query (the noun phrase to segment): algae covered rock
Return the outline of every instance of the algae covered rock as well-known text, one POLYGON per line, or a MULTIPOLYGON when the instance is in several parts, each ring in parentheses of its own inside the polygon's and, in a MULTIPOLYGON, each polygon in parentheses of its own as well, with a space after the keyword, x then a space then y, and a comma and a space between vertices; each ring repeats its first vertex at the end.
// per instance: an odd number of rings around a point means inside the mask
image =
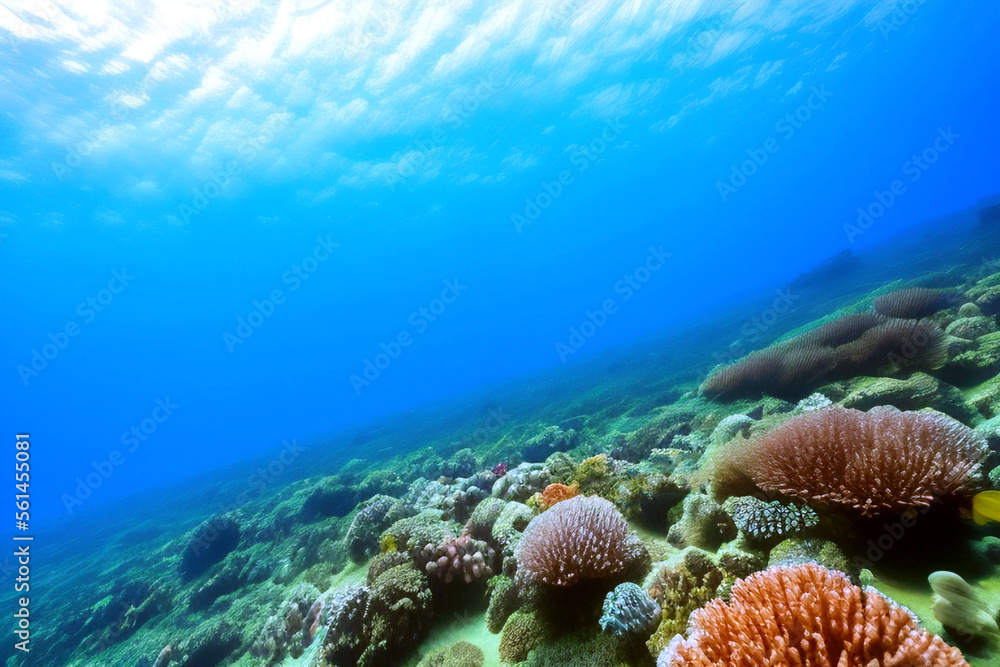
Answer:
POLYGON ((353 562, 362 563, 380 550, 379 539, 381 534, 395 521, 402 517, 403 507, 400 501, 392 497, 381 495, 376 495, 360 504, 356 515, 347 532, 346 540, 349 556, 353 562))
POLYGON ((956 385, 965 387, 984 381, 1000 373, 1000 332, 985 334, 977 338, 975 346, 956 355, 942 370, 946 377, 956 385))
POLYGON ((180 567, 182 576, 186 580, 191 580, 204 573, 213 565, 222 560, 232 551, 236 548, 240 540, 240 527, 232 517, 224 515, 217 515, 204 522, 192 535, 184 552, 180 567))
POLYGON ((304 502, 300 511, 300 517, 305 521, 313 521, 324 518, 345 516, 353 510, 359 499, 358 493, 354 488, 342 485, 332 478, 324 481, 313 490, 304 502))
POLYGON ((669 560, 654 564, 650 573, 643 582, 643 588, 660 606, 662 613, 659 625, 646 644, 650 654, 655 657, 667 646, 675 635, 684 633, 691 613, 716 597, 726 575, 708 552, 694 547, 690 547, 669 560))
POLYGON ((505 575, 498 575, 490 579, 488 583, 488 591, 489 601, 486 616, 486 622, 488 631, 494 634, 499 634, 510 615, 522 607, 521 588, 512 578, 505 575))
POLYGON ((767 568, 800 565, 814 561, 830 570, 835 570, 846 574, 854 582, 858 581, 859 570, 839 547, 831 541, 813 538, 789 538, 780 543, 770 551, 767 568))
POLYGON ((527 659, 529 653, 544 642, 549 634, 544 623, 535 611, 514 611, 506 621, 500 634, 499 655, 501 662, 509 664, 520 663, 527 659))
POLYGON ((966 317, 954 320, 946 329, 946 333, 955 337, 964 339, 973 340, 990 333, 997 332, 997 326, 993 319, 980 315, 978 316, 966 317))
POLYGON ((458 537, 463 527, 455 521, 443 521, 441 511, 433 509, 427 509, 413 516, 397 521, 384 531, 380 539, 383 550, 395 550, 408 552, 414 557, 428 544, 439 544, 458 537))
POLYGON ((749 416, 742 414, 735 414, 722 419, 712 432, 710 439, 712 446, 721 446, 728 442, 739 434, 743 437, 749 437, 751 428, 755 421, 749 416))
POLYGON ((864 377, 854 381, 852 391, 840 402, 845 407, 867 411, 877 406, 890 405, 903 410, 918 410, 929 407, 946 414, 965 423, 971 422, 975 417, 974 411, 967 405, 958 389, 925 373, 917 372, 905 379, 864 377))
POLYGON ((485 661, 485 656, 482 649, 468 642, 460 641, 448 647, 434 652, 420 661, 417 667, 482 667, 485 661))
POLYGON ((694 546, 707 549, 716 549, 724 542, 734 539, 737 535, 736 525, 720 504, 706 494, 695 492, 689 494, 682 502, 680 519, 668 531, 668 542, 679 548, 694 546))

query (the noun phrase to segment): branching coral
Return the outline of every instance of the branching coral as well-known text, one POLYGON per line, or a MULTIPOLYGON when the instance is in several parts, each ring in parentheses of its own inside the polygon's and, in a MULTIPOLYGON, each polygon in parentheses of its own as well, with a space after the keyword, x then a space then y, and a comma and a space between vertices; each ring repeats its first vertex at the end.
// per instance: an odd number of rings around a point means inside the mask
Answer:
POLYGON ((960 652, 921 628, 909 611, 891 602, 872 589, 863 590, 851 584, 844 575, 812 563, 794 567, 773 569, 755 574, 734 586, 730 604, 717 599, 692 615, 690 637, 686 640, 678 635, 658 658, 658 667, 759 667, 763 665, 812 665, 819 667, 969 667, 960 652))
POLYGON ((570 586, 584 580, 604 579, 617 576, 648 561, 648 554, 642 542, 631 532, 625 519, 609 501, 596 496, 579 496, 557 504, 532 520, 525 530, 517 549, 518 569, 530 577, 556 586, 570 586))
POLYGON ((715 451, 706 469, 719 497, 744 494, 756 487, 817 505, 850 508, 867 517, 929 506, 936 501, 972 494, 980 480, 982 464, 989 452, 982 436, 952 418, 933 411, 903 412, 887 405, 865 412, 836 407, 795 416, 770 433, 715 451))

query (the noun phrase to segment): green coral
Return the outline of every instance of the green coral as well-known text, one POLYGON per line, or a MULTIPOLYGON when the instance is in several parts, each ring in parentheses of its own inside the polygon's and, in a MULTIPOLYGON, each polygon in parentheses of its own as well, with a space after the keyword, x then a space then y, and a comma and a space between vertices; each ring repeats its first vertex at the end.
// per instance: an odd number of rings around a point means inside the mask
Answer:
POLYGON ((489 579, 488 586, 489 602, 486 614, 487 629, 494 634, 501 632, 507 620, 521 605, 520 587, 516 584, 512 578, 504 575, 499 575, 489 579))
POLYGON ((417 667, 482 667, 485 661, 485 656, 482 649, 468 642, 460 641, 444 649, 438 650, 421 660, 417 667))
POLYGON ((646 579, 643 587, 660 605, 663 612, 659 626, 647 642, 647 646, 652 656, 657 656, 669 643, 674 636, 685 632, 690 614, 715 597, 725 578, 725 573, 713 560, 709 553, 695 547, 689 547, 671 560, 654 565, 653 570, 646 579))
POLYGON ((585 665, 589 667, 629 667, 653 665, 652 659, 642 651, 641 646, 620 640, 613 634, 582 630, 548 643, 544 643, 531 652, 521 667, 553 667, 569 665, 585 665), (587 656, 582 661, 581 656, 587 656))
POLYGON ((433 509, 427 509, 413 516, 402 519, 392 524, 382 535, 380 542, 384 551, 391 549, 408 552, 415 556, 428 544, 437 545, 455 538, 461 533, 462 526, 456 522, 442 520, 441 511, 433 509))
POLYGON ((426 576, 418 571, 410 564, 393 566, 381 574, 370 587, 371 617, 366 630, 370 640, 357 663, 362 666, 385 664, 388 658, 398 656, 412 649, 427 632, 432 615, 432 596, 426 576))
POLYGON ((617 481, 613 473, 609 457, 605 453, 584 460, 578 467, 573 481, 578 484, 583 495, 597 495, 613 501, 618 499, 617 481))
POLYGON ((501 662, 512 664, 520 663, 527 659, 529 653, 544 642, 549 634, 544 624, 537 613, 533 611, 515 611, 506 621, 500 634, 499 653, 501 662))
POLYGON ((815 562, 831 570, 835 570, 847 574, 856 584, 858 580, 859 570, 835 543, 825 540, 813 538, 797 538, 793 537, 785 540, 774 547, 770 552, 767 567, 787 566, 803 564, 809 562, 815 562))

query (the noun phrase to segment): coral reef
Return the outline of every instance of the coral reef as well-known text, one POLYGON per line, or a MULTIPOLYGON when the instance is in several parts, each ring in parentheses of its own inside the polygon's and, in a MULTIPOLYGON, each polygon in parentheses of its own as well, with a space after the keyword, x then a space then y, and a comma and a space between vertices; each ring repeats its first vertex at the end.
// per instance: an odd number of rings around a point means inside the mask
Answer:
POLYGON ((346 541, 350 558, 355 562, 360 563, 377 554, 380 548, 379 537, 394 522, 402 517, 403 505, 399 500, 385 495, 376 495, 361 503, 355 516, 347 532, 346 541))
POLYGON ((814 564, 785 568, 777 568, 755 574, 734 586, 730 604, 717 599, 692 615, 689 638, 676 637, 658 658, 658 667, 758 667, 762 665, 801 664, 821 667, 899 665, 911 667, 969 667, 960 652, 919 627, 909 611, 891 602, 872 589, 863 590, 852 584, 842 575, 814 564))
POLYGON ((626 582, 619 585, 606 596, 602 609, 602 615, 599 621, 602 630, 619 635, 633 635, 644 638, 649 636, 659 624, 661 616, 661 609, 658 603, 636 584, 631 582, 626 582))
POLYGON ((873 305, 875 311, 882 315, 894 318, 919 319, 933 314, 939 311, 961 303, 959 294, 953 290, 944 290, 914 287, 896 290, 880 296, 875 299, 873 305))
POLYGON ((500 555, 502 560, 501 571, 509 576, 513 576, 517 569, 517 562, 516 551, 521 538, 524 531, 535 516, 534 510, 519 502, 510 502, 505 505, 493 525, 492 532, 493 539, 500 548, 500 555))
POLYGON ((884 373, 893 374, 906 370, 932 370, 941 368, 948 360, 948 338, 934 321, 884 318, 873 314, 854 314, 844 316, 811 331, 752 353, 733 363, 714 370, 700 387, 699 392, 707 397, 728 400, 765 394, 796 401, 823 382, 866 374, 884 373))
POLYGON ((236 548, 240 540, 240 527, 231 516, 217 515, 205 521, 192 535, 184 552, 180 567, 182 575, 185 580, 194 579, 208 570, 211 566, 225 558, 228 554, 236 548))
POLYGON ((581 581, 613 578, 643 567, 648 561, 648 554, 644 545, 630 530, 624 518, 610 502, 597 496, 578 496, 557 504, 531 521, 525 530, 517 548, 516 556, 519 570, 531 578, 556 586, 571 586, 581 581))
POLYGON ((541 493, 538 500, 538 506, 542 509, 548 509, 557 503, 580 495, 579 487, 577 483, 568 486, 560 483, 555 483, 547 486, 541 493))
POLYGON ((549 635, 544 623, 535 611, 515 611, 507 619, 500 634, 499 652, 500 660, 504 663, 520 663, 527 659, 529 653, 544 642, 549 635))
POLYGON ((831 541, 815 538, 809 538, 791 537, 781 542, 772 548, 768 553, 767 568, 801 565, 809 563, 816 563, 828 569, 833 570, 846 574, 853 582, 858 582, 860 573, 857 566, 848 557, 841 548, 831 541))
POLYGON ((670 560, 655 564, 643 583, 643 588, 657 603, 662 611, 659 625, 646 644, 654 657, 664 649, 673 637, 686 629, 690 614, 715 597, 726 576, 722 568, 715 563, 709 553, 694 547, 689 547, 670 560))
POLYGON ((437 545, 427 544, 417 557, 418 567, 422 562, 428 576, 450 584, 453 580, 468 583, 484 578, 492 577, 496 559, 496 552, 485 541, 476 540, 466 533, 453 540, 437 545))
POLYGON ((681 507, 681 518, 671 526, 668 533, 668 542, 679 548, 693 546, 709 549, 716 549, 724 542, 734 539, 737 535, 737 528, 732 519, 719 503, 704 493, 692 492, 685 497, 681 507))
POLYGON ((754 487, 818 505, 848 508, 867 517, 929 506, 938 501, 970 495, 981 482, 981 466, 988 452, 985 440, 971 429, 949 417, 932 411, 903 412, 891 407, 877 407, 867 413, 836 407, 792 417, 778 428, 739 447, 728 447, 715 453, 706 469, 718 495, 728 496, 754 487))
POLYGON ((354 666, 365 667, 388 664, 412 650, 427 631, 432 614, 432 596, 426 576, 407 563, 390 567, 369 580, 367 586, 350 590, 334 598, 331 604, 331 619, 323 647, 323 659, 338 667, 354 666))
POLYGON ((818 515, 808 507, 798 504, 775 501, 767 502, 752 496, 741 496, 728 499, 723 506, 737 527, 751 544, 762 545, 773 543, 802 532, 816 525, 819 521, 818 515))
POLYGON ((482 649, 468 642, 460 641, 446 648, 430 654, 418 663, 417 667, 482 667, 485 661, 485 656, 482 649))
POLYGON ((264 658, 268 664, 279 663, 288 653, 297 658, 310 645, 314 637, 318 618, 322 609, 322 603, 317 589, 309 585, 302 585, 295 588, 286 600, 282 602, 277 612, 268 618, 263 629, 251 647, 250 652, 252 656, 264 658))
POLYGON ((381 535, 380 542, 384 551, 396 550, 408 552, 415 558, 427 544, 441 544, 458 536, 462 530, 461 525, 453 521, 446 521, 442 519, 441 511, 434 509, 427 509, 413 516, 396 521, 381 535))
POLYGON ((522 463, 516 467, 508 470, 504 476, 499 478, 492 487, 492 496, 506 500, 524 502, 534 494, 540 492, 550 483, 551 474, 545 464, 539 463, 522 463))
POLYGON ((408 492, 402 499, 402 503, 410 512, 414 513, 430 509, 439 510, 444 518, 464 523, 474 509, 476 505, 489 495, 489 490, 495 482, 492 473, 485 472, 466 478, 451 479, 444 477, 438 480, 429 481, 420 477, 412 483, 408 492))

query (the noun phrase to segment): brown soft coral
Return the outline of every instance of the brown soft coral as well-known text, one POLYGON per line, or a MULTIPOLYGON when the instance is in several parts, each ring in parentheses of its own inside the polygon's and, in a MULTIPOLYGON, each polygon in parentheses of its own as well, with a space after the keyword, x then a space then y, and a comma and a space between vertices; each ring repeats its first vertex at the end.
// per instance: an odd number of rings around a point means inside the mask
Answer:
POLYGON ((715 451, 705 471, 719 497, 746 494, 755 487, 821 506, 850 508, 868 517, 926 507, 939 500, 970 495, 975 491, 981 477, 981 466, 988 453, 986 442, 976 432, 948 416, 931 411, 905 412, 884 405, 867 412, 837 407, 797 415, 768 434, 715 451))
POLYGON ((969 667, 960 652, 921 628, 910 612, 886 599, 872 589, 863 590, 851 584, 844 575, 811 563, 787 568, 776 568, 755 574, 734 586, 730 604, 717 599, 692 615, 690 636, 686 641, 678 635, 658 658, 658 667, 760 667, 766 665, 812 665, 816 667, 969 667))

